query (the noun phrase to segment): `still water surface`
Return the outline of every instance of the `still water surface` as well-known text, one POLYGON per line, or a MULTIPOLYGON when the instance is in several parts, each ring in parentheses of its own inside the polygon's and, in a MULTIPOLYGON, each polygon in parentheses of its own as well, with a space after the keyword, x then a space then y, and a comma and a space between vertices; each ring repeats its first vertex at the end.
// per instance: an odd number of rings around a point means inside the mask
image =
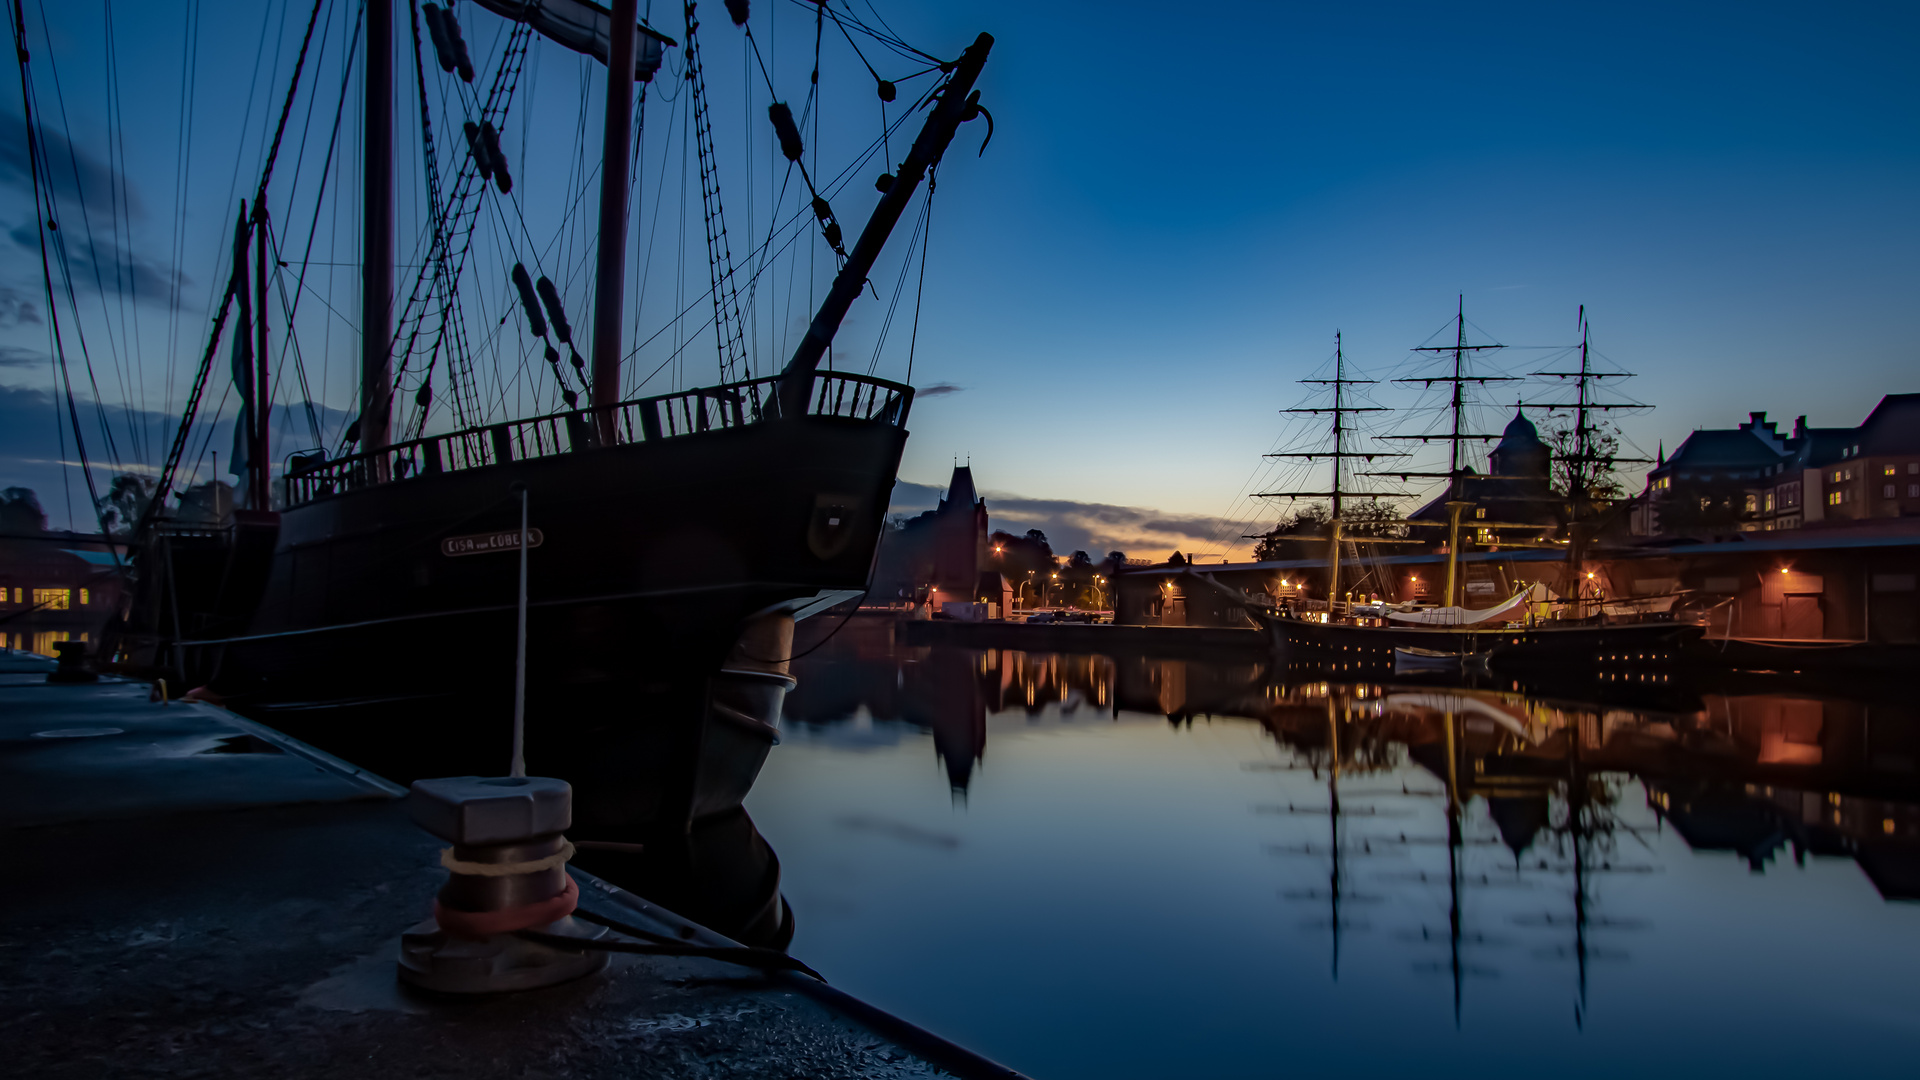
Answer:
POLYGON ((1352 1075, 1573 1075, 1907 1071, 1920 1040, 1920 825, 1913 781, 1917 723, 1908 705, 1822 697, 1777 685, 1670 691, 1651 708, 1432 686, 1333 685, 1274 676, 1259 661, 1216 663, 899 647, 887 625, 861 620, 802 663, 777 747, 748 804, 779 858, 798 929, 791 950, 844 988, 1037 1077, 1352 1075))

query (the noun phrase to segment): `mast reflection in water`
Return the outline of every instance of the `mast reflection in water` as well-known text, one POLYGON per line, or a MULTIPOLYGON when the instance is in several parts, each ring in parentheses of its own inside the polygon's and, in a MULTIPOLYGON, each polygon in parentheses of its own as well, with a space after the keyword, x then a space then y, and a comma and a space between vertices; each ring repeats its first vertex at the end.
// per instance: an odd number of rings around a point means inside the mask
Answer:
POLYGON ((1411 1069, 1492 1076, 1551 1066, 1572 1075, 1889 1066, 1905 1060, 1920 1027, 1909 1000, 1920 957, 1920 719, 1902 695, 1849 689, 1850 697, 1786 681, 1624 687, 1604 702, 1593 687, 1334 684, 1257 659, 1219 662, 898 646, 891 623, 860 618, 797 667, 784 735, 748 805, 782 858, 800 932, 791 948, 844 986, 1031 1073, 1044 1076, 1370 1074, 1411 1069))

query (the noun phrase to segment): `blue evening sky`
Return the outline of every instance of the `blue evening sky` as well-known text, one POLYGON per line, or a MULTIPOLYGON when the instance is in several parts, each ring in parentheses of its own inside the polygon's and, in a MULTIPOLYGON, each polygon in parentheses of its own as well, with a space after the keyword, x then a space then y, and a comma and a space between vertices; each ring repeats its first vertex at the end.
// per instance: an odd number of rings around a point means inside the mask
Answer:
MULTIPOLYGON (((913 382, 961 387, 917 404, 902 480, 942 486, 955 457, 970 461, 988 498, 1075 542, 1155 555, 1171 546, 1212 551, 1261 511, 1238 498, 1267 450, 1301 437, 1281 416, 1344 333, 1349 360, 1370 373, 1392 370, 1451 318, 1458 294, 1482 334, 1513 345, 1567 345, 1585 303, 1600 353, 1639 376, 1624 389, 1658 409, 1622 422, 1636 446, 1676 445, 1695 426, 1729 426, 1754 409, 1825 425, 1856 424, 1885 392, 1917 391, 1913 297, 1919 289, 1917 9, 1901 4, 1023 4, 967 1, 879 6, 901 36, 927 50, 951 55, 984 28, 998 39, 981 88, 998 128, 984 157, 974 158, 983 125, 964 128, 941 178, 913 382)), ((160 266, 170 263, 183 3, 116 6, 128 174, 144 203, 130 231, 160 266)), ((209 135, 238 107, 259 38, 258 7, 205 3, 192 223, 180 263, 193 284, 177 354, 192 352, 221 243, 213 209, 230 205, 235 149, 209 135)), ((45 329, 0 310, 0 381, 7 390, 0 468, 42 485, 52 421, 28 391, 46 387, 45 329)), ((99 148, 107 132, 100 3, 87 0, 28 12, 31 25, 50 17, 74 142, 99 148)), ((172 409, 188 358, 168 363, 164 338, 138 359, 147 408, 172 409)), ((740 52, 716 0, 702 7, 715 87, 738 85, 740 52)), ((0 221, 32 230, 15 147, 9 147, 0 221)), ((37 251, 17 248, 0 281, 40 307, 37 251)), ((869 299, 850 319, 841 344, 871 343, 882 309, 869 299)), ((330 339, 302 342, 310 361, 329 348, 345 369, 354 343, 336 327, 330 339)), ((567 161, 535 159, 523 185, 563 184, 567 161)), ((872 126, 870 83, 845 93, 863 134, 872 126)), ((1552 353, 1509 350, 1494 363, 1526 371, 1552 353)), ((835 205, 852 228, 872 201, 856 194, 835 205)), ((904 375, 897 328, 880 374, 904 375)), ((290 59, 298 28, 290 26, 265 63, 290 59)), ((325 405, 351 410, 346 383, 328 383, 325 405)), ((461 3, 462 18, 476 27, 493 17, 461 3)), ((705 289, 703 252, 687 267, 705 289)))

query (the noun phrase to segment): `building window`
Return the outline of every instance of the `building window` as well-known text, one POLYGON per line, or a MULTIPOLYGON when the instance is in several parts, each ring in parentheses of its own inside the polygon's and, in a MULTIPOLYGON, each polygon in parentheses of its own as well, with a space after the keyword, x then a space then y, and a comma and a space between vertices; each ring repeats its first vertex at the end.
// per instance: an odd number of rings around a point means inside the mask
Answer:
POLYGON ((1883 475, 1888 476, 1892 476, 1896 474, 1896 467, 1890 464, 1883 467, 1883 475))
POLYGON ((1889 484, 1883 486, 1883 497, 1891 499, 1896 497, 1896 485, 1889 484))
POLYGON ((1758 496, 1750 493, 1745 496, 1744 503, 1744 511, 1747 513, 1754 513, 1758 511, 1758 496))
POLYGON ((90 604, 90 591, 85 588, 79 589, 79 604, 83 606, 90 604))
POLYGON ((1920 498, 1920 484, 1909 484, 1907 494, 1909 498, 1920 498))
POLYGON ((1765 511, 1770 512, 1775 509, 1775 502, 1776 496, 1770 492, 1764 496, 1764 507, 1765 511))
POLYGON ((1828 505, 1839 505, 1842 501, 1843 492, 1833 492, 1828 494, 1827 499, 1828 505))
POLYGON ((1485 519, 1486 515, 1486 508, 1479 508, 1475 510, 1475 515, 1476 519, 1485 519))
POLYGON ((66 589, 43 589, 37 588, 32 591, 35 605, 47 610, 66 610, 70 609, 71 593, 66 589))
POLYGON ((1910 462, 1907 467, 1907 471, 1910 475, 1915 474, 1920 474, 1920 462, 1910 462))

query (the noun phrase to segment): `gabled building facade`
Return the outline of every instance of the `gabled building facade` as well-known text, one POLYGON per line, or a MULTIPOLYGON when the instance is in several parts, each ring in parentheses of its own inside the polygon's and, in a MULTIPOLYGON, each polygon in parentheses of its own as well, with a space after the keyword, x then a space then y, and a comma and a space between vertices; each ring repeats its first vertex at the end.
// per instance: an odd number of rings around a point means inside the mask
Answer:
POLYGON ((1645 537, 1681 536, 1706 532, 1771 532, 1876 519, 1920 517, 1920 394, 1887 395, 1858 428, 1814 428, 1798 417, 1791 434, 1783 436, 1763 412, 1750 413, 1749 420, 1733 429, 1703 429, 1694 432, 1648 474, 1647 485, 1632 507, 1632 533, 1645 537), (1699 500, 1699 514, 1672 504, 1675 497, 1699 500))

